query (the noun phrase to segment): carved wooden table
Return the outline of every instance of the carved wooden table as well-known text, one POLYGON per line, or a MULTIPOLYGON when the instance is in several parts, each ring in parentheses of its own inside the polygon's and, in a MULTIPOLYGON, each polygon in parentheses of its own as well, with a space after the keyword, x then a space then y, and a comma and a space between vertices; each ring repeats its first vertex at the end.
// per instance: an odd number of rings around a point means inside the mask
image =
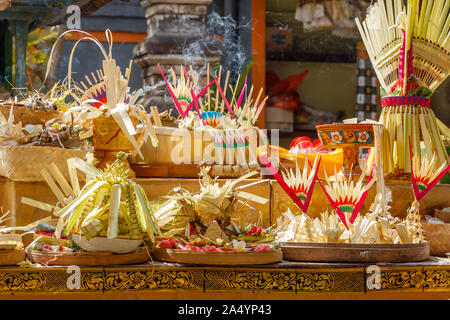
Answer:
POLYGON ((74 272, 64 267, 44 267, 38 268, 0 267, 0 299, 94 299, 240 299, 401 299, 450 299, 450 262, 433 258, 428 261, 420 263, 392 264, 377 264, 380 269, 378 288, 370 284, 375 280, 369 265, 359 264, 337 264, 284 262, 267 266, 227 267, 197 266, 191 267, 178 264, 161 263, 157 262, 138 265, 110 267, 82 267, 78 282, 74 272))

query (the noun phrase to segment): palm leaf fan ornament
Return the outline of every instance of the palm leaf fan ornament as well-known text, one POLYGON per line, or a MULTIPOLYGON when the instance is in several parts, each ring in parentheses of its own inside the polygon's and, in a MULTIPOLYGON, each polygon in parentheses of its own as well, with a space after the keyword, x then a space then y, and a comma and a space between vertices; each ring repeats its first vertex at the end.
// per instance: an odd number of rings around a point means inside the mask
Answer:
MULTIPOLYGON (((439 181, 450 169, 450 165, 443 163, 439 167, 436 154, 434 154, 431 160, 426 155, 420 159, 417 156, 413 158, 410 145, 411 170, 412 176, 411 174, 412 185, 416 201, 420 201, 439 181)), ((409 143, 411 146, 411 140, 409 137, 409 143)))
POLYGON ((263 155, 260 155, 260 160, 269 170, 272 175, 277 181, 282 188, 291 199, 299 208, 302 212, 306 213, 308 209, 312 196, 316 180, 318 180, 317 175, 321 160, 321 157, 317 156, 316 155, 314 163, 308 175, 308 161, 307 154, 305 154, 304 168, 301 171, 297 163, 295 172, 291 169, 286 173, 282 172, 282 175, 276 170, 267 156, 263 155))
MULTIPOLYGON (((448 159, 440 133, 442 125, 430 107, 432 94, 450 73, 450 2, 445 0, 429 0, 425 1, 411 0, 406 2, 401 0, 379 0, 369 8, 366 18, 362 22, 357 18, 356 23, 381 86, 381 100, 382 110, 380 121, 388 132, 383 137, 385 149, 392 151, 383 153, 383 167, 387 174, 397 176, 411 173, 411 168, 407 138, 412 137, 412 154, 420 158, 420 140, 425 141, 425 153, 429 159, 436 153, 439 164, 448 163, 448 159)), ((374 160, 374 154, 371 152, 369 168, 374 160)))
MULTIPOLYGON (((214 83, 215 79, 209 83, 198 93, 194 94, 193 91, 193 86, 197 87, 197 83, 193 84, 190 80, 186 70, 184 66, 180 66, 180 76, 178 79, 172 67, 171 69, 171 73, 173 85, 169 83, 160 65, 158 63, 158 67, 163 78, 166 84, 167 88, 182 119, 184 119, 195 104, 198 99, 207 91, 210 86, 214 83)), ((197 108, 197 112, 200 113, 198 109, 197 108)))
POLYGON ((352 179, 351 174, 348 179, 343 178, 339 179, 335 168, 334 182, 327 175, 324 169, 326 184, 325 186, 319 179, 317 179, 323 190, 331 206, 336 212, 347 229, 348 229, 348 222, 353 224, 367 196, 369 190, 376 180, 373 176, 373 169, 366 183, 363 181, 365 176, 364 169, 356 184, 352 179))
POLYGON ((222 103, 226 106, 230 119, 236 118, 239 125, 244 126, 253 126, 264 108, 269 97, 267 97, 261 101, 260 100, 263 89, 261 88, 255 100, 252 99, 253 87, 252 85, 248 93, 247 91, 248 87, 247 83, 248 77, 248 70, 247 70, 242 89, 236 99, 235 97, 237 93, 239 81, 236 84, 234 88, 231 101, 228 101, 224 92, 220 86, 220 83, 216 80, 216 85, 219 93, 222 99, 222 103))

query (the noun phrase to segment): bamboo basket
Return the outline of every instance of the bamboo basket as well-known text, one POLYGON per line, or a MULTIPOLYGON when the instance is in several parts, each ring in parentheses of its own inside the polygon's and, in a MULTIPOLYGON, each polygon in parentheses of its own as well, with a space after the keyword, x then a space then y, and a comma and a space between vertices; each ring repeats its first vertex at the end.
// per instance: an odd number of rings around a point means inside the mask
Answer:
POLYGON ((256 154, 258 142, 258 135, 256 129, 240 129, 236 130, 232 133, 233 137, 237 137, 243 142, 238 145, 233 145, 224 142, 230 137, 230 133, 224 130, 217 130, 212 134, 206 130, 199 129, 195 130, 188 130, 171 127, 155 126, 155 130, 158 138, 158 146, 154 147, 149 139, 141 148, 144 158, 143 160, 136 155, 131 156, 130 164, 196 164, 200 163, 236 165, 244 163, 248 164, 252 163, 256 163, 256 154))
MULTIPOLYGON (((39 125, 45 126, 45 123, 49 120, 59 117, 59 112, 56 111, 54 112, 45 111, 32 109, 23 105, 17 105, 15 104, 13 108, 14 122, 16 124, 20 122, 24 125, 28 124, 39 125)), ((2 104, 0 107, 0 111, 7 120, 10 113, 11 104, 2 104)))
POLYGON ((426 237, 430 244, 430 254, 437 256, 444 256, 448 253, 450 253, 450 223, 439 224, 421 223, 426 237))
POLYGON ((45 181, 41 174, 41 170, 48 167, 49 164, 54 163, 56 164, 66 179, 70 179, 67 167, 66 160, 73 157, 78 157, 84 159, 85 155, 90 151, 86 150, 77 150, 52 147, 32 146, 0 146, 0 175, 14 181, 32 181, 34 182, 45 181))
POLYGON ((449 223, 450 225, 450 211, 445 211, 437 209, 435 209, 434 212, 434 216, 439 219, 443 221, 445 223, 449 223))

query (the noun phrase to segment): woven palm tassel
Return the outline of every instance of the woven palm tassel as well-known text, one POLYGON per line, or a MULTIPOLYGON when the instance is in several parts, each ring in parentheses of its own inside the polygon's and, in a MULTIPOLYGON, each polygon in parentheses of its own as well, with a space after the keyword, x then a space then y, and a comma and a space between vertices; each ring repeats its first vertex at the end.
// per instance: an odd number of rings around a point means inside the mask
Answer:
MULTIPOLYGON (((402 174, 411 174, 411 165, 409 157, 409 149, 408 140, 411 136, 411 149, 413 156, 419 159, 425 154, 430 160, 435 153, 439 163, 447 163, 448 159, 444 144, 440 136, 440 130, 437 124, 433 110, 429 107, 414 105, 400 105, 394 106, 384 107, 379 121, 384 125, 385 131, 383 138, 384 150, 391 150, 383 153, 383 167, 389 178, 400 178, 402 174), (420 141, 424 141, 424 152, 421 157, 420 141)), ((371 168, 374 160, 372 156, 369 159, 369 164, 368 168, 371 168)))
POLYGON ((139 225, 138 218, 137 219, 136 209, 134 201, 134 195, 132 191, 129 183, 128 183, 124 186, 125 188, 125 195, 131 221, 132 228, 131 229, 131 238, 134 239, 138 239, 142 237, 142 231, 139 225))

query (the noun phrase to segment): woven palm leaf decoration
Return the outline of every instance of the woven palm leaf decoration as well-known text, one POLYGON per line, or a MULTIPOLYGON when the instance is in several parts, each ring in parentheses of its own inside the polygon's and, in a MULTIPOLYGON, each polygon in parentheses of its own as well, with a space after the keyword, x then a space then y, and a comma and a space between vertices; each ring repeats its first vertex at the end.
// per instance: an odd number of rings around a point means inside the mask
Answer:
MULTIPOLYGON (((448 157, 440 133, 445 126, 435 116, 430 106, 432 94, 448 76, 450 72, 450 0, 431 0, 425 1, 379 0, 369 8, 365 21, 355 20, 381 86, 381 99, 382 111, 380 120, 387 132, 384 136, 384 149, 392 152, 383 152, 383 167, 390 177, 403 178, 406 173, 408 178, 411 171, 411 166, 409 154, 408 137, 411 137, 413 156, 421 158, 420 141, 425 141, 425 154, 430 160, 432 155, 436 153, 438 163, 448 163, 448 157)), ((374 156, 372 152, 370 160, 372 164, 374 156)))
POLYGON ((144 189, 128 177, 125 163, 127 155, 121 151, 116 161, 102 171, 91 164, 78 158, 72 158, 67 160, 68 169, 70 174, 70 184, 65 178, 54 163, 47 168, 42 170, 41 173, 52 191, 58 200, 56 205, 45 203, 24 197, 21 199, 22 203, 50 212, 59 218, 55 234, 58 238, 62 235, 80 234, 88 240, 97 237, 112 239, 116 238, 138 240, 148 238, 154 241, 156 235, 160 233, 159 228, 149 207, 147 198, 144 189), (84 186, 80 187, 77 170, 89 177, 84 186))
POLYGON ((55 236, 79 234, 89 240, 96 237, 111 239, 115 238, 136 240, 149 239, 153 241, 160 232, 156 221, 148 205, 148 200, 143 188, 128 177, 127 170, 125 163, 127 155, 121 151, 116 160, 103 171, 98 169, 90 163, 77 158, 68 159, 67 164, 70 175, 70 182, 67 181, 54 163, 40 172, 58 200, 56 205, 44 203, 40 201, 22 197, 22 203, 53 213, 58 219, 55 236), (84 186, 80 188, 80 182, 78 178, 78 173, 85 174, 88 178, 84 186))
POLYGON ((271 174, 277 181, 282 188, 291 199, 303 213, 307 212, 312 196, 316 180, 320 182, 317 177, 318 173, 318 169, 322 158, 316 155, 314 163, 309 172, 308 171, 308 165, 309 163, 307 155, 305 155, 304 167, 302 171, 297 162, 295 173, 291 168, 289 171, 280 173, 276 170, 269 159, 266 155, 260 155, 259 159, 269 170, 271 174))
POLYGON ((186 117, 194 105, 196 105, 196 110, 200 115, 200 112, 196 104, 197 99, 203 95, 214 82, 217 79, 215 79, 208 84, 198 93, 194 93, 194 88, 198 88, 198 78, 194 76, 193 81, 190 80, 185 67, 183 66, 180 67, 180 75, 178 79, 173 68, 170 69, 173 83, 171 85, 165 76, 163 71, 160 65, 158 63, 158 67, 167 87, 177 109, 183 119, 186 117))
MULTIPOLYGON (((412 176, 411 174, 412 185, 416 201, 420 201, 437 183, 450 169, 450 165, 444 163, 438 166, 437 161, 437 157, 435 153, 430 160, 426 155, 419 160, 418 157, 412 157, 411 146, 410 148, 411 170, 412 176)), ((409 140, 409 146, 411 143, 409 140)))
MULTIPOLYGON (((376 180, 373 176, 373 169, 366 183, 362 182, 365 176, 364 171, 360 176, 359 180, 355 183, 350 176, 349 178, 336 179, 333 181, 325 173, 326 179, 325 178, 326 184, 325 185, 318 179, 317 179, 323 190, 331 206, 336 212, 346 228, 348 229, 348 222, 352 225, 358 215, 366 198, 369 190, 376 180)), ((337 172, 335 172, 334 178, 338 177, 337 172)))

